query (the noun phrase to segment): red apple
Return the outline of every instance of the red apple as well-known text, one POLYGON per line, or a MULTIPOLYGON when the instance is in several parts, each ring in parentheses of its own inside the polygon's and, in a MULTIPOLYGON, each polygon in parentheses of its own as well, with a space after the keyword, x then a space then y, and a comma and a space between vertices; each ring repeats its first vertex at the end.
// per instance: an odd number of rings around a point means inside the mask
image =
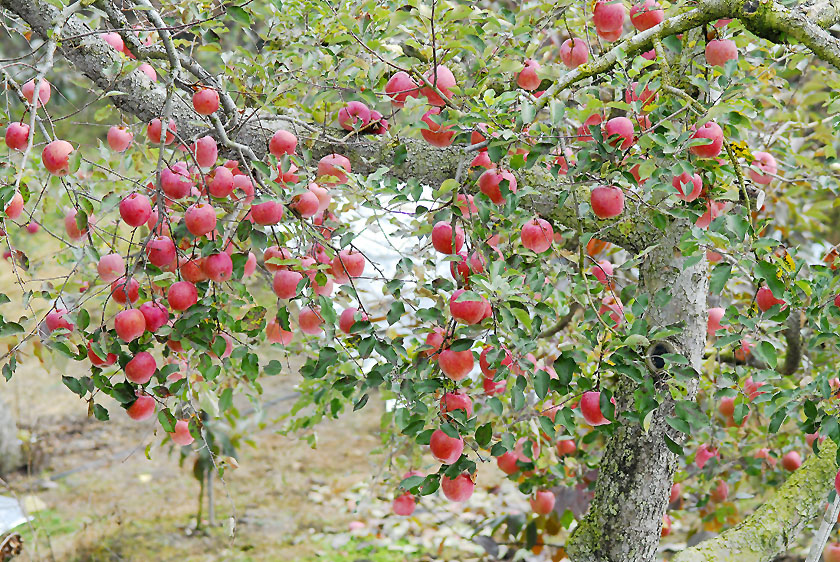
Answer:
POLYGON ((73 146, 68 142, 63 140, 54 140, 45 146, 42 152, 42 163, 47 170, 53 175, 60 176, 66 176, 69 172, 69 159, 70 155, 74 150, 73 146))
POLYGON ((210 205, 206 203, 197 203, 188 207, 184 215, 184 222, 188 231, 197 237, 202 236, 216 229, 217 219, 214 208, 210 205))
POLYGON ((364 312, 356 308, 346 308, 339 317, 339 329, 344 333, 349 334, 356 323, 360 321, 366 321, 368 318, 364 312))
POLYGON ((181 199, 189 195, 194 184, 185 163, 179 162, 169 167, 165 167, 161 172, 160 181, 161 187, 166 195, 173 199, 181 199))
POLYGON ((223 166, 218 166, 210 176, 208 187, 210 193, 213 197, 222 198, 227 197, 233 191, 234 185, 234 178, 229 169, 223 166))
POLYGON ((424 344, 430 349, 426 349, 421 352, 424 356, 430 357, 438 353, 444 341, 444 329, 437 327, 427 335, 424 344))
POLYGON ((267 324, 266 329, 266 336, 268 341, 272 343, 279 343, 283 345, 288 345, 292 340, 294 336, 293 331, 287 331, 282 329, 279 323, 276 319, 272 318, 267 324))
POLYGON ((179 312, 186 310, 197 303, 198 297, 197 287, 188 281, 180 281, 172 284, 168 289, 167 298, 169 304, 172 309, 179 312))
POLYGON ((823 552, 823 562, 840 562, 840 543, 836 542, 834 543, 827 543, 823 552))
POLYGON ((288 299, 295 298, 298 294, 298 285, 303 278, 302 274, 298 272, 289 270, 282 269, 275 272, 272 285, 275 293, 279 298, 288 299))
POLYGON ((601 393, 597 391, 588 391, 583 394, 580 401, 580 409, 585 421, 590 425, 595 426, 605 425, 611 422, 603 416, 600 406, 600 397, 601 393))
POLYGON ((13 122, 9 124, 6 130, 5 137, 5 142, 10 149, 21 151, 25 150, 28 144, 29 135, 30 129, 29 125, 24 123, 13 122))
MULTIPOLYGON (((456 85, 456 80, 452 72, 445 65, 438 65, 437 67, 428 71, 424 76, 427 81, 438 89, 442 94, 448 98, 452 98, 452 93, 450 89, 456 85)), ((426 96, 430 105, 437 106, 444 106, 445 102, 435 90, 429 87, 425 86, 421 89, 420 94, 426 96)))
POLYGON ((430 449, 432 454, 435 459, 444 464, 454 464, 460 457, 464 448, 464 442, 462 438, 451 438, 442 429, 437 429, 432 434, 430 440, 430 449))
POLYGON ((715 335, 717 331, 725 327, 720 322, 725 312, 723 308, 715 307, 708 310, 707 335, 711 337, 715 335))
POLYGON ((147 76, 151 81, 157 81, 157 76, 156 72, 152 66, 147 63, 143 63, 139 65, 138 70, 147 76))
POLYGON ((348 276, 352 278, 360 277, 363 274, 365 266, 365 257, 359 252, 354 251, 350 249, 346 249, 341 251, 332 259, 332 265, 333 271, 339 272, 340 276, 348 276))
POLYGON ((209 279, 217 283, 222 283, 231 279, 233 270, 232 259, 226 252, 220 252, 206 257, 202 266, 202 269, 209 279))
POLYGON ((553 511, 555 503, 555 496, 551 491, 545 490, 540 490, 535 493, 534 497, 529 500, 532 510, 539 515, 547 515, 553 511))
POLYGON ((155 402, 153 397, 143 394, 137 396, 136 400, 128 407, 126 411, 129 417, 137 421, 143 421, 149 419, 154 415, 155 407, 155 402))
POLYGON ((422 137, 430 144, 437 147, 446 147, 452 144, 455 133, 450 125, 443 127, 441 125, 442 118, 438 117, 433 118, 433 116, 439 116, 441 110, 437 107, 433 107, 422 116, 421 121, 427 126, 420 130, 422 137))
POLYGON ((133 134, 125 127, 119 126, 111 126, 107 134, 107 141, 110 148, 116 152, 124 152, 130 145, 133 139, 133 134))
POLYGON ((68 311, 63 308, 57 308, 48 313, 45 319, 45 324, 47 329, 50 333, 60 328, 72 331, 75 326, 66 317, 68 311))
POLYGON ((309 335, 313 335, 320 334, 323 330, 322 326, 323 322, 323 318, 321 317, 319 308, 307 307, 300 311, 298 318, 298 322, 302 332, 309 335))
POLYGON ((149 262, 157 267, 162 268, 171 264, 176 261, 176 248, 173 241, 169 237, 163 236, 158 236, 150 240, 146 247, 146 252, 149 262))
POLYGON ((587 62, 589 58, 589 48, 587 44, 583 39, 573 37, 564 41, 560 48, 560 57, 565 66, 571 69, 575 68, 587 62))
POLYGON ((658 3, 654 0, 646 0, 636 4, 630 9, 630 20, 634 27, 639 31, 644 31, 661 23, 664 19, 664 11, 658 3))
POLYGON ((272 260, 288 260, 292 258, 290 251, 286 248, 281 248, 277 246, 270 246, 264 251, 263 255, 264 265, 267 270, 274 272, 283 269, 288 269, 288 266, 271 263, 272 260))
POLYGON ((531 59, 527 59, 524 64, 524 68, 520 72, 517 77, 517 83, 519 87, 525 90, 532 91, 536 90, 539 86, 542 80, 537 76, 541 66, 537 61, 531 59))
POLYGON ((144 318, 146 330, 152 333, 156 332, 161 327, 167 324, 169 317, 169 311, 162 303, 150 301, 142 304, 139 309, 144 318))
POLYGON ((615 217, 621 214, 624 209, 624 195, 622 190, 618 186, 603 185, 592 189, 590 200, 593 212, 598 218, 605 219, 615 217))
MULTIPOLYGON (((36 107, 44 107, 51 97, 51 85, 47 80, 42 78, 40 82, 38 96, 38 102, 35 103, 36 107)), ((35 86, 35 79, 29 79, 21 88, 23 94, 26 100, 31 104, 33 103, 35 86)))
POLYGON ((732 60, 737 60, 738 56, 737 46, 733 40, 723 39, 713 39, 707 43, 705 51, 705 56, 708 64, 715 66, 724 66, 727 61, 732 60))
POLYGON ((115 330, 118 336, 125 342, 130 342, 142 336, 146 329, 146 321, 142 312, 138 309, 128 309, 118 313, 115 318, 115 330))
POLYGON ((406 492, 393 500, 392 509, 395 515, 404 516, 409 516, 414 512, 416 504, 414 496, 410 492, 406 492))
POLYGON ((149 382, 157 369, 156 359, 148 352, 142 351, 136 354, 126 365, 124 370, 127 379, 132 382, 138 384, 145 384, 149 382))
POLYGON ((671 517, 667 514, 663 514, 663 522, 660 534, 661 538, 669 535, 671 531, 672 525, 671 517))
POLYGON ((702 190, 702 180, 698 173, 692 174, 685 172, 678 176, 674 176, 672 180, 672 185, 678 192, 677 197, 682 200, 688 202, 694 201, 699 197, 702 190))
POLYGON ((795 471, 800 467, 802 463, 800 454, 796 451, 790 451, 782 456, 781 463, 782 467, 786 470, 791 472, 795 471))
POLYGON ((334 177, 337 181, 334 183, 327 183, 321 180, 321 183, 328 185, 342 184, 347 182, 347 173, 350 173, 351 167, 349 160, 342 155, 336 154, 329 154, 319 160, 317 168, 317 175, 319 178, 328 177, 334 177))
POLYGON ((698 468, 701 469, 703 468, 708 460, 714 457, 719 457, 719 453, 716 448, 712 448, 706 444, 702 444, 698 449, 695 455, 695 463, 698 468))
MULTIPOLYGON (((147 125, 147 138, 154 144, 160 144, 163 124, 159 118, 155 118, 147 125)), ((171 144, 174 140, 174 136, 177 130, 177 126, 173 120, 170 120, 168 124, 165 139, 165 145, 171 144)))
POLYGON ((189 427, 189 422, 185 420, 178 420, 175 425, 174 432, 168 433, 174 443, 180 446, 188 446, 194 442, 194 437, 190 434, 189 427))
POLYGON ((757 151, 753 153, 754 159, 751 166, 758 168, 761 172, 751 169, 749 171, 749 177, 756 183, 762 185, 769 185, 774 177, 771 177, 777 173, 777 164, 775 158, 769 153, 761 151, 757 151))
POLYGON ((284 155, 291 155, 295 154, 298 139, 294 134, 288 131, 280 129, 276 131, 269 141, 269 150, 272 155, 279 159, 284 155))
POLYGON ((468 500, 471 496, 474 490, 474 484, 467 473, 458 476, 454 479, 450 479, 445 476, 442 477, 440 486, 446 498, 454 502, 463 502, 468 500))
POLYGON ((609 32, 620 31, 624 23, 625 15, 625 7, 621 1, 598 0, 593 11, 593 23, 599 32, 609 32))
POLYGON ((719 480, 717 485, 710 493, 711 501, 717 503, 721 503, 727 499, 729 493, 729 489, 728 485, 723 479, 719 480))
POLYGON ((720 154, 723 144, 723 132, 720 126, 713 121, 709 121, 698 128, 694 127, 695 130, 690 139, 706 139, 710 141, 708 144, 693 146, 689 149, 691 153, 701 158, 715 158, 720 154))
POLYGON ((337 117, 339 125, 345 130, 350 131, 363 129, 370 121, 371 114, 370 110, 364 103, 357 101, 351 101, 344 107, 339 110, 337 117))
POLYGON ((612 263, 607 260, 599 260, 595 266, 594 264, 590 270, 600 283, 606 286, 610 286, 610 278, 613 276, 614 270, 612 263))
POLYGON ((454 238, 453 235, 451 221, 438 221, 433 228, 431 237, 433 247, 439 252, 446 254, 455 254, 461 250, 465 239, 464 233, 460 226, 456 226, 454 238), (453 237, 454 239, 454 249, 453 246, 453 237))
POLYGON ((5 213, 9 219, 15 220, 20 217, 22 213, 24 205, 24 201, 22 196, 19 192, 15 192, 12 198, 8 204, 5 209, 5 213))
POLYGON ((479 187, 482 193, 489 197, 492 202, 498 205, 504 204, 506 200, 501 191, 500 186, 503 180, 508 182, 508 188, 511 193, 516 193, 517 189, 517 182, 512 173, 506 170, 494 169, 488 169, 480 176, 478 181, 479 187))
POLYGON ((593 141, 594 139, 590 128, 598 126, 602 123, 603 117, 599 114, 591 114, 578 129, 578 139, 585 142, 593 141))
POLYGON ((150 201, 146 196, 135 192, 126 197, 120 202, 119 207, 120 216, 124 222, 130 226, 137 227, 147 223, 151 215, 152 210, 150 201))
POLYGON ((101 367, 113 365, 117 360, 116 354, 112 353, 107 353, 105 359, 102 358, 95 354, 92 348, 91 342, 88 342, 87 347, 87 354, 89 359, 94 366, 101 367))
POLYGON ((399 71, 392 76, 386 84, 385 89, 386 94, 391 98, 391 104, 398 109, 404 107, 407 97, 418 97, 419 93, 419 89, 417 84, 405 71, 399 71))
POLYGON ((441 413, 451 412, 455 410, 464 410, 468 418, 473 416, 473 408, 471 399, 465 393, 458 391, 454 392, 447 392, 441 397, 440 404, 441 413))
POLYGON ((671 488, 669 498, 669 504, 674 502, 678 500, 681 496, 682 491, 682 487, 680 483, 674 483, 671 488))
POLYGON ((194 93, 192 98, 193 106, 196 112, 202 115, 210 115, 219 109, 220 101, 219 95, 217 91, 211 88, 201 88, 194 93))
POLYGON ((538 218, 534 218, 524 225, 521 232, 521 239, 523 246, 537 253, 544 252, 550 248, 554 237, 554 232, 550 223, 544 219, 538 218))
POLYGON ((445 375, 452 380, 459 381, 466 377, 473 368, 474 364, 474 358, 471 350, 455 351, 447 349, 440 353, 438 360, 438 364, 445 375))
POLYGON ((215 164, 218 158, 218 147, 214 138, 210 136, 203 136, 195 142, 193 151, 195 156, 196 161, 201 168, 210 168, 215 164))
POLYGON ((758 291, 756 297, 756 304, 761 311, 765 312, 774 306, 779 304, 783 309, 786 304, 784 300, 776 298, 769 287, 763 286, 758 291))
POLYGON ((607 121, 604 126, 604 137, 608 142, 611 147, 619 146, 620 150, 625 150, 632 146, 634 142, 635 136, 633 124, 631 120, 625 117, 616 117, 607 121))
POLYGON ((294 197, 290 206, 299 213, 302 217, 307 218, 314 216, 318 211, 320 202, 317 196, 312 191, 308 191, 294 197))
POLYGON ((118 304, 125 304, 129 302, 133 303, 137 301, 139 297, 139 282, 133 278, 127 279, 123 276, 121 276, 111 283, 111 291, 112 297, 118 304))
POLYGON ((734 405, 735 399, 734 397, 723 397, 718 406, 718 411, 726 418, 730 417, 734 415, 735 403, 734 405))
POLYGON ((452 293, 450 300, 450 312, 455 319, 462 323, 470 325, 480 323, 485 317, 486 304, 488 302, 483 298, 479 300, 462 299, 461 297, 466 291, 463 289, 459 289, 452 293))
POLYGON ((608 42, 612 42, 617 41, 621 36, 623 31, 622 27, 614 30, 604 30, 596 29, 597 35, 602 39, 608 42))

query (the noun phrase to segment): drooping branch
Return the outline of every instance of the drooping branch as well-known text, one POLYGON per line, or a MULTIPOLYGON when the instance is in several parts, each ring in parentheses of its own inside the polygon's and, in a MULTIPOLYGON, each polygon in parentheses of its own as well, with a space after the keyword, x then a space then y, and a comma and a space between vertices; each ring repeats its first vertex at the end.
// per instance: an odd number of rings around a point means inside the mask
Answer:
POLYGON ((676 556, 672 562, 768 562, 785 549, 795 540, 803 528, 821 512, 832 488, 838 467, 835 461, 837 445, 828 438, 822 443, 820 453, 805 462, 768 501, 738 525, 709 540, 686 550, 676 556))

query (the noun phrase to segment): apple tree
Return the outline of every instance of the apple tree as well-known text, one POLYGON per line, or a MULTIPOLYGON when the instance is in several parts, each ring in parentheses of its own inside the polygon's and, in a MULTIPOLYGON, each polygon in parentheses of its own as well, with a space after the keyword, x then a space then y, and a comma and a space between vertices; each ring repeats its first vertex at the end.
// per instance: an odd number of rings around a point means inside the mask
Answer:
MULTIPOLYGON (((495 522, 491 528, 530 549, 546 534, 558 534, 571 561, 651 561, 675 520, 691 532, 727 530, 675 556, 674 561, 769 560, 793 545, 829 502, 836 517, 838 350, 837 108, 840 8, 828 1, 725 0, 555 3, 538 0, 520 2, 265 0, 230 2, 1 0, 5 141, 0 189, 7 262, 16 283, 2 289, 3 375, 9 380, 26 351, 38 345, 85 366, 87 375, 62 378, 103 423, 114 400, 135 420, 154 419, 178 446, 207 440, 206 420, 231 414, 233 395, 260 397, 263 379, 289 371, 276 352, 303 358, 301 392, 290 429, 300 431, 381 398, 394 403, 382 419, 393 460, 393 512, 408 516, 431 493, 468 502, 477 481, 496 464, 530 499, 534 512, 522 528, 495 522), (589 508, 569 509, 570 493, 589 508)), ((825 524, 814 549, 826 542, 825 524)))

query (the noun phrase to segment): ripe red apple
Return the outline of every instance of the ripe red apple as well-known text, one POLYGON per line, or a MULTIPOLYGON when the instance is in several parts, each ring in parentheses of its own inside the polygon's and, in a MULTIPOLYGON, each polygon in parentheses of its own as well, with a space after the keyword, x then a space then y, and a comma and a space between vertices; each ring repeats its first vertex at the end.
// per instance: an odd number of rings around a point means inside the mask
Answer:
POLYGON ((53 175, 60 176, 66 176, 69 172, 69 159, 70 155, 74 150, 73 146, 68 142, 63 140, 54 140, 46 145, 42 152, 42 163, 47 170, 53 175))
POLYGON ((440 409, 441 413, 451 412, 455 410, 463 410, 468 418, 473 416, 473 407, 472 402, 468 395, 459 391, 454 392, 447 392, 441 397, 440 404, 440 409))
POLYGON ((28 142, 30 129, 28 124, 16 122, 11 122, 6 130, 5 137, 5 142, 10 149, 21 151, 26 149, 28 142))
POLYGON ((671 488, 669 498, 669 504, 674 502, 678 500, 681 496, 682 491, 682 487, 680 483, 674 483, 671 488))
POLYGON ((126 365, 124 370, 127 379, 132 382, 138 384, 145 384, 149 382, 157 369, 156 361, 150 352, 140 351, 126 365))
MULTIPOLYGON (((438 65, 437 67, 428 71, 424 76, 429 83, 437 88, 442 94, 448 98, 452 98, 451 88, 456 86, 456 80, 452 72, 445 65, 438 65)), ((420 94, 426 96, 430 105, 437 106, 444 106, 445 102, 435 90, 429 87, 425 86, 421 89, 420 94)))
POLYGON ((209 279, 217 283, 222 283, 227 281, 232 277, 233 267, 231 257, 225 252, 220 252, 206 257, 202 265, 202 269, 209 279))
POLYGON ((593 212, 598 218, 605 219, 615 217, 621 214, 624 209, 624 196, 623 192, 619 187, 610 185, 603 185, 592 189, 590 200, 593 212))
POLYGON ((323 330, 322 326, 323 322, 323 319, 320 314, 320 308, 306 307, 301 310, 298 317, 298 322, 302 332, 309 335, 313 335, 320 334, 323 330))
POLYGON ((307 218, 311 217, 317 214, 320 203, 317 196, 312 191, 308 191, 294 197, 290 206, 299 213, 302 217, 307 218))
POLYGON ((167 324, 169 317, 169 311, 161 302, 149 302, 143 303, 139 309, 144 318, 146 330, 152 333, 156 332, 161 327, 167 324))
POLYGON ((711 222, 720 215, 725 203, 712 201, 705 201, 706 208, 706 212, 697 219, 695 225, 703 229, 707 229, 711 222))
POLYGON ((724 326, 720 322, 725 312, 723 308, 716 307, 708 309, 707 335, 711 337, 715 335, 717 330, 722 329, 724 326))
POLYGON ((147 63, 143 63, 139 65, 138 70, 147 76, 151 81, 157 81, 157 76, 156 72, 152 66, 147 63))
POLYGON ((750 178, 756 183, 762 185, 767 185, 771 183, 774 175, 777 173, 777 164, 775 158, 769 153, 761 151, 757 151, 753 153, 754 159, 752 163, 752 167, 757 167, 761 172, 751 169, 749 171, 750 178))
POLYGON ((190 195, 193 185, 192 179, 185 163, 179 162, 169 167, 165 167, 161 172, 161 187, 166 195, 174 199, 181 199, 190 195))
POLYGON ((136 302, 139 297, 139 282, 133 278, 126 280, 125 276, 121 276, 111 283, 111 292, 113 300, 120 304, 125 304, 130 301, 132 303, 136 302))
POLYGON ((266 269, 272 272, 275 272, 281 269, 288 269, 288 265, 278 265, 270 262, 273 260, 288 260, 292 258, 290 251, 286 248, 281 248, 277 246, 270 246, 264 251, 263 255, 264 265, 266 269))
POLYGON ((209 193, 214 197, 221 198, 227 197, 233 191, 234 185, 234 178, 229 169, 223 166, 218 166, 210 176, 210 180, 208 184, 209 193))
POLYGON ((577 446, 573 440, 559 440, 556 444, 557 453, 560 457, 573 454, 577 451, 577 446))
POLYGON ((466 377, 473 368, 474 364, 474 358, 471 350, 455 351, 447 349, 440 353, 438 360, 438 364, 445 375, 453 381, 459 381, 466 377))
POLYGON ((776 298, 769 287, 763 286, 758 291, 756 297, 756 304, 761 311, 765 312, 774 306, 779 304, 783 309, 786 304, 784 300, 776 298))
MULTIPOLYGON (((42 79, 39 86, 38 98, 38 102, 35 103, 36 107, 44 107, 51 97, 51 84, 46 79, 42 79)), ((33 103, 35 86, 35 79, 31 79, 22 85, 21 90, 26 100, 31 104, 33 103)))
POLYGON ((533 498, 529 499, 529 502, 534 513, 541 515, 547 515, 553 511, 555 503, 555 496, 550 490, 540 490, 535 493, 533 498))
POLYGON ((462 289, 455 290, 450 299, 450 312, 455 319, 465 324, 471 325, 479 323, 484 319, 487 301, 483 298, 479 300, 462 299, 461 297, 466 291, 462 289))
POLYGON ((94 353, 92 347, 91 342, 88 342, 87 347, 87 354, 89 359, 94 366, 101 367, 113 365, 117 360, 116 354, 112 353, 107 353, 105 360, 94 353))
POLYGON ((502 181, 508 181, 508 188, 511 193, 516 193, 517 189, 517 182, 512 173, 506 170, 494 169, 488 169, 480 176, 478 181, 479 187, 482 193, 489 197, 492 202, 498 205, 504 204, 506 200, 501 193, 500 185, 502 181))
POLYGON ((634 27, 639 31, 644 31, 661 23, 664 19, 664 11, 658 3, 654 0, 646 0, 636 4, 630 9, 630 20, 634 27))
POLYGON ((329 154, 319 160, 317 170, 317 178, 332 177, 336 178, 335 183, 329 183, 321 179, 320 183, 326 185, 342 184, 347 182, 347 173, 351 173, 351 167, 350 162, 345 156, 337 154, 329 154))
POLYGON ((146 321, 142 312, 138 309, 128 309, 118 313, 115 318, 115 330, 118 336, 125 342, 130 342, 142 336, 146 329, 146 321))
POLYGON ((520 72, 517 77, 517 83, 519 87, 525 90, 532 91, 536 90, 539 86, 542 80, 537 76, 541 66, 537 61, 531 59, 527 59, 524 64, 524 68, 520 72))
POLYGON ((840 542, 826 544, 825 548, 823 552, 823 562, 840 562, 840 542))
POLYGON ((729 493, 729 489, 728 485, 723 479, 719 480, 717 485, 710 493, 711 501, 718 503, 724 502, 727 498, 729 493))
POLYGON ((151 204, 148 198, 144 195, 135 192, 124 198, 119 205, 119 210, 122 220, 131 227, 138 227, 146 224, 150 217, 152 212, 151 204))
POLYGON ((565 66, 571 69, 575 68, 587 62, 589 57, 589 48, 587 44, 583 39, 573 37, 564 41, 560 48, 560 57, 565 66))
POLYGON ((19 192, 15 192, 12 198, 8 204, 5 209, 5 213, 9 219, 15 220, 20 217, 22 213, 24 205, 24 201, 22 196, 19 192))
POLYGON ((454 479, 450 479, 445 476, 442 477, 440 486, 446 498, 454 502, 463 502, 468 500, 474 492, 474 484, 469 475, 465 473, 458 476, 454 479))
POLYGON ((609 286, 609 279, 613 276, 614 270, 612 263, 607 260, 599 260, 595 266, 594 264, 590 270, 599 282, 605 286, 609 286))
POLYGON ((195 142, 193 151, 195 156, 196 161, 201 168, 210 168, 215 164, 218 158, 218 147, 214 138, 210 136, 203 136, 195 142))
POLYGON ((607 121, 604 126, 604 137, 608 142, 611 147, 619 146, 620 150, 625 150, 634 144, 635 137, 634 128, 631 120, 625 117, 615 117, 607 121))
POLYGON ((420 131, 423 138, 430 144, 437 147, 446 147, 452 144, 455 133, 450 125, 443 127, 441 124, 442 118, 432 116, 439 116, 441 108, 433 107, 422 116, 421 121, 426 125, 420 131))
POLYGON ((728 418, 734 415, 735 403, 735 397, 723 397, 718 406, 718 410, 724 417, 728 418))
POLYGON ((120 126, 111 126, 107 134, 107 142, 110 148, 116 152, 124 152, 130 145, 133 139, 133 134, 126 127, 120 126))
POLYGON ((524 225, 521 232, 521 239, 523 246, 537 253, 544 252, 550 248, 554 237, 554 232, 550 223, 544 219, 538 218, 534 218, 524 225))
POLYGON ((404 71, 399 71, 392 76, 386 84, 385 89, 386 94, 391 98, 391 103, 395 108, 403 108, 408 97, 418 97, 419 93, 419 88, 416 82, 404 71))
POLYGON ((603 116, 599 114, 591 114, 578 129, 578 139, 584 142, 594 141, 591 130, 592 127, 600 126, 603 120, 603 116))
POLYGON ((699 145, 690 147, 690 152, 701 158, 715 158, 720 154, 723 144, 723 132, 720 126, 713 121, 709 121, 698 128, 694 127, 695 130, 690 139, 708 139, 710 142, 704 145, 699 145))
MULTIPOLYGON (((482 372, 485 377, 492 379, 496 376, 497 368, 493 368, 488 359, 488 354, 494 349, 493 346, 487 346, 482 351, 479 358, 479 365, 482 372)), ((499 365, 507 367, 512 370, 514 369, 513 364, 513 359, 509 351, 505 349, 503 357, 498 363, 499 365)))
POLYGON ((113 48, 119 52, 123 52, 125 48, 124 40, 122 38, 119 34, 120 33, 112 32, 100 34, 101 39, 113 48))
MULTIPOLYGON (((251 210, 251 216, 256 224, 263 225, 276 225, 281 221, 284 213, 284 208, 281 202, 269 200, 258 204, 252 205, 251 210)), ((312 216, 307 214, 305 206, 299 204, 294 207, 300 212, 302 216, 312 216)))
POLYGON ((713 39, 707 43, 705 51, 705 56, 708 64, 715 66, 724 66, 727 61, 732 60, 737 60, 738 56, 737 46, 733 40, 723 39, 713 39))
POLYGON ((409 516, 415 511, 416 503, 414 496, 409 492, 405 492, 393 500, 392 509, 395 515, 402 516, 409 516))
POLYGON ((623 31, 622 27, 617 29, 608 31, 604 30, 596 29, 597 35, 602 39, 608 42, 612 42, 617 41, 621 36, 623 31))
POLYGON ((625 92, 625 99, 626 103, 631 104, 636 101, 640 101, 642 106, 642 111, 645 111, 646 106, 655 100, 657 95, 655 91, 650 90, 647 84, 643 90, 639 91, 640 87, 639 82, 632 82, 625 92))
POLYGON ((276 319, 272 318, 267 324, 266 329, 266 334, 267 340, 271 343, 279 343, 285 346, 291 342, 294 336, 292 331, 283 330, 279 323, 276 319))
POLYGON ((214 208, 210 205, 206 203, 197 203, 188 207, 184 215, 184 222, 188 231, 197 237, 202 236, 216 229, 217 219, 214 208))
POLYGON ((303 278, 302 274, 298 272, 284 269, 276 271, 273 280, 273 289, 278 298, 289 299, 295 298, 298 294, 298 285, 303 278))
POLYGON ((438 221, 433 228, 431 237, 433 247, 439 252, 446 254, 455 254, 459 252, 463 245, 465 238, 464 232, 460 226, 456 226, 454 238, 454 249, 453 246, 453 240, 452 223, 449 221, 438 221))
POLYGON ((210 115, 219 109, 220 101, 219 95, 217 91, 211 88, 203 88, 196 91, 193 95, 192 100, 195 111, 202 115, 210 115))
POLYGON ((175 425, 174 432, 168 433, 174 443, 180 446, 188 446, 194 442, 194 437, 190 434, 189 427, 189 422, 185 420, 178 420, 175 425))
POLYGON ((663 514, 663 522, 660 534, 661 538, 669 535, 671 531, 672 525, 671 517, 667 514, 663 514))
POLYGON ((781 463, 782 467, 786 470, 792 472, 797 470, 801 466, 802 462, 800 454, 796 451, 790 451, 782 456, 781 463))
POLYGON ((580 401, 580 409, 585 421, 590 425, 595 426, 605 425, 611 422, 603 416, 600 406, 600 397, 601 393, 597 391, 588 391, 583 394, 580 401))
POLYGON ((75 326, 66 317, 68 311, 63 308, 57 308, 48 313, 45 319, 45 324, 47 329, 50 333, 60 328, 62 328, 72 332, 75 326))
POLYGON ((836 307, 840 308, 840 294, 836 295, 833 302, 836 307))
POLYGON ((454 464, 460 457, 464 448, 464 442, 462 438, 455 438, 449 437, 442 429, 437 429, 432 434, 430 440, 430 451, 435 459, 444 464, 454 464))
POLYGON ((364 103, 357 101, 351 101, 344 107, 339 110, 337 117, 339 125, 345 130, 350 131, 363 129, 370 122, 371 114, 370 110, 364 103))
POLYGON ((424 356, 430 357, 438 353, 444 341, 444 330, 439 327, 435 327, 431 333, 427 334, 424 344, 429 348, 421 352, 424 356))
POLYGON ((686 171, 678 176, 674 176, 672 180, 672 185, 678 192, 677 197, 682 200, 688 202, 694 201, 699 197, 702 190, 702 178, 696 173, 692 175, 686 171))
POLYGON ((157 267, 162 268, 171 264, 176 261, 176 248, 174 243, 168 236, 157 236, 150 240, 146 247, 146 253, 149 262, 157 267))
POLYGON ((332 266, 333 270, 352 278, 360 277, 363 273, 365 268, 365 258, 361 253, 350 249, 346 249, 341 251, 332 259, 332 266))
POLYGON ((695 455, 695 463, 698 468, 701 469, 703 468, 708 460, 714 457, 719 457, 719 453, 716 448, 712 448, 708 445, 704 443, 699 446, 697 451, 695 455))
POLYGON ((294 134, 288 131, 280 129, 276 131, 269 141, 269 151, 276 158, 280 158, 284 155, 291 155, 295 154, 298 139, 294 134))
POLYGON ((155 407, 155 401, 150 395, 140 394, 134 402, 126 410, 128 416, 136 421, 143 421, 149 419, 154 415, 155 407))
POLYGON ((356 308, 346 308, 339 317, 339 329, 346 334, 350 334, 351 331, 356 322, 365 321, 368 319, 367 315, 362 311, 356 308))
POLYGON ((598 0, 593 11, 593 23, 599 32, 609 32, 620 31, 624 23, 625 15, 625 8, 621 0, 612 1, 608 0, 598 0))
MULTIPOLYGON (((147 138, 154 144, 159 145, 161 141, 162 127, 162 121, 158 118, 153 118, 147 126, 147 138)), ((165 139, 165 145, 171 144, 174 140, 175 136, 174 136, 177 131, 177 124, 171 119, 168 124, 165 139)))
POLYGON ((180 281, 172 284, 168 289, 167 298, 169 304, 172 309, 179 312, 186 310, 193 305, 197 303, 198 297, 197 287, 188 281, 180 281))

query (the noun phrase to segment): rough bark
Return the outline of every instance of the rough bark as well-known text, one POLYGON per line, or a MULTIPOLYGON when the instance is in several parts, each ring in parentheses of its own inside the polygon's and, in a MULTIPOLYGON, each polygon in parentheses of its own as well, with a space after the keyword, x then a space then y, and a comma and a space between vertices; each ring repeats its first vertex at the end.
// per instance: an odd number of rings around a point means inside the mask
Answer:
POLYGON ((4 401, 0 400, 0 475, 6 474, 11 471, 19 467, 21 463, 21 457, 20 442, 17 436, 17 428, 11 410, 4 401))
POLYGON ((776 494, 747 519, 716 537, 684 551, 676 556, 672 562, 770 562, 778 553, 787 549, 804 527, 822 511, 828 495, 834 484, 834 477, 838 469, 835 459, 838 445, 827 439, 821 446, 819 454, 809 459, 796 471, 789 478, 776 494))
MULTIPOLYGON (((665 422, 674 413, 674 399, 666 392, 661 398, 661 404, 655 411, 648 431, 638 424, 624 421, 609 439, 601 462, 594 499, 587 514, 568 542, 566 549, 573 562, 646 562, 654 559, 677 458, 666 446, 664 439, 666 433, 677 442, 680 435, 665 422)), ((708 269, 706 260, 685 268, 685 259, 675 249, 688 225, 674 222, 640 266, 642 292, 650 298, 651 305, 646 314, 651 330, 680 322, 684 331, 669 341, 699 371, 702 360, 707 326, 706 297, 708 290, 708 269), (663 291, 673 296, 666 306, 655 306, 655 296, 663 291)), ((631 408, 636 384, 622 377, 616 390, 617 411, 631 408)), ((697 385, 695 380, 689 386, 685 399, 690 400, 696 395, 697 385)))

